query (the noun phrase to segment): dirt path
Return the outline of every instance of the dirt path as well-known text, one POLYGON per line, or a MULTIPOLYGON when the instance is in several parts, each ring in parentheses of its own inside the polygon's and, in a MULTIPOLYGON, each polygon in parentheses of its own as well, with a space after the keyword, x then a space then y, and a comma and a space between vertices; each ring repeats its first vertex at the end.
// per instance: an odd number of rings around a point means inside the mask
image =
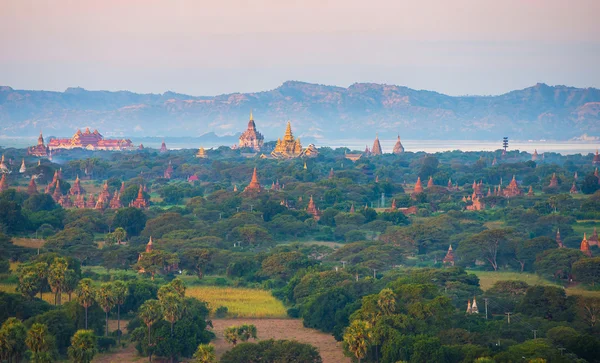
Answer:
POLYGON ((253 324, 256 326, 259 339, 282 339, 295 340, 315 346, 319 351, 324 363, 341 363, 350 362, 350 359, 343 355, 341 342, 336 342, 332 335, 303 327, 301 320, 295 319, 249 319, 240 318, 236 319, 214 319, 213 324, 216 337, 212 342, 215 346, 217 355, 219 357, 233 346, 224 341, 223 332, 225 328, 235 325, 248 324, 253 324))

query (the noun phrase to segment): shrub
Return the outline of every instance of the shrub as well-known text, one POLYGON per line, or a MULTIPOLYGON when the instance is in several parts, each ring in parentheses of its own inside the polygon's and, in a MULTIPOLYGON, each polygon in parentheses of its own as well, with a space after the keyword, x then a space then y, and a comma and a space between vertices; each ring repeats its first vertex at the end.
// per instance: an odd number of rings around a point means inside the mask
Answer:
POLYGON ((112 348, 116 346, 116 342, 115 338, 111 337, 99 336, 96 338, 97 342, 97 348, 99 352, 106 352, 108 351, 112 348))
POLYGON ((215 317, 219 318, 223 318, 227 315, 228 311, 228 308, 225 306, 219 306, 215 311, 215 317))

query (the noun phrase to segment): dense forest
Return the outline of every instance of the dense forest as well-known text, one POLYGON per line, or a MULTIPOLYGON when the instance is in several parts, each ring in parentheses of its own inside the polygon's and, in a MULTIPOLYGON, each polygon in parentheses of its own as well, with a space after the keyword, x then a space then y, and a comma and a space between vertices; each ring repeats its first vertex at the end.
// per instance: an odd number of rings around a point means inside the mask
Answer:
POLYGON ((299 341, 260 339, 262 332, 250 324, 228 327, 223 336, 232 348, 216 357, 212 321, 232 315, 231 307, 209 305, 210 296, 191 293, 195 285, 265 290, 284 305, 289 319, 302 319, 304 326, 333 335, 353 362, 600 362, 600 251, 596 227, 600 226, 600 179, 593 155, 528 154, 520 151, 415 153, 387 154, 350 160, 351 150, 320 148, 317 158, 277 160, 223 147, 206 151, 206 158, 196 158, 196 150, 109 152, 73 150, 54 153, 52 160, 27 157, 25 149, 4 149, 3 188, 0 199, 0 362, 50 362, 61 360, 84 362, 134 346, 138 355, 157 360, 209 362, 322 362, 317 348, 299 341), (64 195, 76 200, 75 184, 89 202, 105 194, 120 201, 80 208, 65 203, 64 195), (250 182, 255 169, 260 188, 250 182), (149 204, 138 208, 139 198, 149 204), (115 329, 108 320, 119 322, 115 329))

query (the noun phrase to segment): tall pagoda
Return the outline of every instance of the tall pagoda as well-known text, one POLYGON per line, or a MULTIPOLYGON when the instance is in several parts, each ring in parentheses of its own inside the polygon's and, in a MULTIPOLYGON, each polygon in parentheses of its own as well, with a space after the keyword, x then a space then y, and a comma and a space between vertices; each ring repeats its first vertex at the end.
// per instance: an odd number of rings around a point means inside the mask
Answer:
POLYGON ((571 194, 578 194, 578 190, 575 182, 573 182, 572 186, 569 192, 571 194))
POLYGON ((414 187, 413 194, 417 194, 425 192, 424 191, 420 177, 419 176, 417 181, 414 187))
POLYGON ((26 168, 24 159, 22 159, 22 163, 20 168, 18 172, 22 174, 26 172, 26 168))
POLYGON ((172 177, 172 176, 174 170, 171 162, 170 159, 167 167, 163 174, 163 177, 166 179, 171 179, 172 177))
POLYGON ((320 218, 320 213, 318 209, 317 209, 313 199, 313 196, 311 195, 306 211, 313 216, 313 217, 317 222, 320 218))
POLYGON ((592 165, 600 165, 600 157, 598 149, 597 149, 595 154, 593 158, 592 165))
POLYGON ((580 246, 580 249, 583 254, 589 257, 592 257, 592 254, 590 250, 590 246, 585 234, 584 232, 584 236, 580 246))
POLYGON ((242 133, 239 138, 239 148, 250 148, 257 152, 259 152, 263 146, 264 141, 264 137, 261 133, 257 131, 256 126, 254 120, 252 110, 250 113, 250 118, 248 122, 247 130, 242 133))
POLYGON ((559 248, 564 248, 564 245, 561 238, 559 229, 557 229, 556 238, 556 242, 559 248))
POLYGON ((288 121, 286 128, 285 134, 283 139, 278 138, 276 145, 271 155, 276 158, 292 158, 301 156, 303 149, 299 138, 294 138, 291 128, 291 123, 288 121))
POLYGON ((143 209, 148 208, 149 204, 147 200, 144 198, 142 185, 140 185, 139 188, 137 198, 133 201, 131 202, 131 206, 137 208, 143 209))
POLYGON ((110 202, 110 208, 113 209, 118 209, 122 207, 122 205, 118 191, 115 190, 114 195, 110 202))
POLYGON ((393 153, 398 155, 404 153, 405 150, 401 142, 400 137, 398 134, 396 145, 395 143, 395 145, 393 149, 393 153))
POLYGON ((590 246, 595 246, 593 245, 600 246, 599 238, 598 235, 596 227, 594 227, 593 233, 591 237, 589 238, 588 242, 590 246))
POLYGON ((260 192, 261 190, 261 186, 258 180, 257 175, 257 171, 256 166, 253 171, 253 174, 250 183, 246 187, 243 192, 260 192))
POLYGON ((29 183, 27 190, 27 194, 32 195, 37 194, 38 192, 34 177, 32 176, 29 183))
POLYGON ((6 174, 2 174, 2 177, 0 179, 0 192, 2 192, 8 189, 8 183, 6 179, 6 174))
POLYGON ((558 187, 558 180, 556 176, 556 172, 555 174, 554 172, 551 178, 550 182, 548 186, 550 188, 554 188, 558 187))
POLYGON ((202 147, 200 147, 196 155, 197 158, 207 158, 207 155, 205 149, 202 147))
POLYGON ((77 175, 73 185, 71 187, 69 191, 70 196, 71 195, 74 195, 85 194, 85 190, 81 187, 81 184, 79 176, 77 175))
POLYGON ((504 197, 513 197, 518 196, 522 194, 522 192, 518 186, 518 184, 514 175, 511 181, 507 187, 503 192, 504 197))
POLYGON ((380 142, 377 134, 376 137, 374 141, 373 146, 371 150, 371 155, 378 156, 376 155, 381 155, 383 154, 380 142))
POLYGON ((160 152, 162 153, 166 153, 168 150, 166 146, 164 139, 161 144, 160 152))
POLYGON ((432 176, 430 176, 427 184, 427 188, 430 188, 434 186, 434 184, 432 176))
POLYGON ((36 146, 32 146, 27 149, 27 154, 33 156, 41 157, 45 157, 48 156, 49 149, 44 143, 44 139, 41 131, 40 134, 38 138, 38 143, 36 146))
POLYGON ((533 154, 532 155, 531 159, 532 161, 536 161, 538 158, 538 154, 537 149, 535 149, 533 154))

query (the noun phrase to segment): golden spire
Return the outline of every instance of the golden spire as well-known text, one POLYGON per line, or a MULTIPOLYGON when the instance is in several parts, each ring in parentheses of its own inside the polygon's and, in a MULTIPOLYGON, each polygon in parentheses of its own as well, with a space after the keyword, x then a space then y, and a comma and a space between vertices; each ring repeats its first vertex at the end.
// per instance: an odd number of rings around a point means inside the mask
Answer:
POLYGON ((250 111, 250 118, 249 119, 250 121, 254 121, 252 109, 250 111))

